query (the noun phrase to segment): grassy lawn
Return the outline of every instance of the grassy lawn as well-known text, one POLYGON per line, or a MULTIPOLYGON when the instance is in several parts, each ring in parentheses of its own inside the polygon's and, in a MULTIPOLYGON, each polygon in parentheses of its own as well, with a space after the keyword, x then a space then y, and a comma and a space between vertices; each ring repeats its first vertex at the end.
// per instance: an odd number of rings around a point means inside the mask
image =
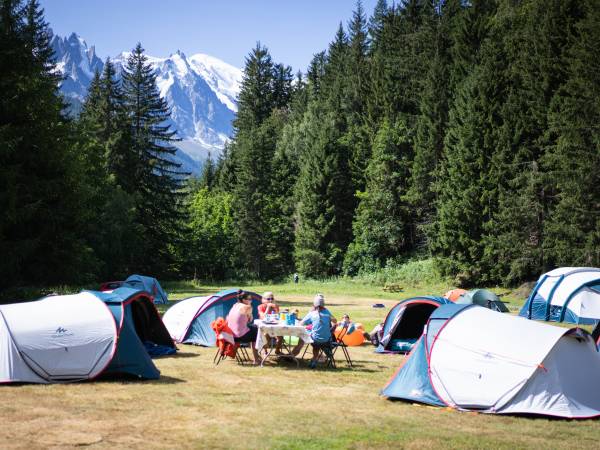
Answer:
MULTIPOLYGON (((0 448, 67 448, 81 446, 96 448, 383 448, 597 448, 600 437, 600 420, 570 421, 484 415, 390 401, 379 396, 379 392, 404 358, 396 355, 376 355, 371 345, 349 350, 357 367, 351 370, 340 362, 338 370, 311 370, 288 365, 259 367, 239 366, 229 360, 213 367, 214 349, 181 345, 177 356, 154 360, 162 373, 161 380, 141 382, 118 380, 60 385, 3 385, 0 397, 0 448)), ((339 318, 345 312, 370 330, 396 301, 418 294, 441 294, 448 286, 406 287, 399 293, 387 293, 379 286, 342 281, 338 282, 239 286, 260 293, 271 289, 283 304, 298 307, 302 313, 307 311, 316 292, 324 292, 329 309, 339 318), (387 309, 372 309, 372 303, 384 303, 387 309)), ((209 294, 227 286, 197 286, 190 283, 166 283, 166 289, 173 299, 209 294)), ((512 311, 517 311, 525 299, 506 290, 493 289, 504 297, 512 311)))

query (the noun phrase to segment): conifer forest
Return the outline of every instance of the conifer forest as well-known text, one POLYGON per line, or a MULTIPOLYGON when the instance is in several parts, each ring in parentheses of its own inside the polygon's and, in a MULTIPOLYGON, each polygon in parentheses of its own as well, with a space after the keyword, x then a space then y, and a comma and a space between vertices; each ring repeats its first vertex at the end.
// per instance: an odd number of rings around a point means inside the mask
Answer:
POLYGON ((518 284, 557 266, 600 266, 600 2, 593 0, 380 0, 373 11, 365 11, 359 0, 351 20, 331 30, 331 41, 327 49, 317 49, 305 73, 273 60, 267 47, 249 42, 233 135, 222 154, 205 162, 200 178, 191 177, 172 161, 178 132, 166 123, 171 111, 159 92, 142 44, 135 45, 120 77, 109 60, 95 76, 79 116, 69 116, 60 93, 44 15, 37 0, 0 0, 0 288, 119 279, 133 272, 169 279, 279 279, 295 272, 310 278, 353 276, 418 259, 433 259, 440 272, 466 284, 518 284))

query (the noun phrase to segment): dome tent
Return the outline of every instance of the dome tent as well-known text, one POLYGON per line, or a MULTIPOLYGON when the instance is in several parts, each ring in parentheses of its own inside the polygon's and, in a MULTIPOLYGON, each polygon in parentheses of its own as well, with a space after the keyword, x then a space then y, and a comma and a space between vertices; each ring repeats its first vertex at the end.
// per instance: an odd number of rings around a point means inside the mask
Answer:
POLYGON ((382 353, 390 352, 393 353, 408 352, 421 335, 424 327, 433 311, 443 304, 452 303, 447 298, 428 296, 408 298, 398 303, 391 308, 384 322, 383 333, 383 337, 380 344, 375 352, 382 353))
POLYGON ((118 346, 114 356, 104 374, 116 373, 121 374, 127 374, 146 379, 156 379, 160 378, 160 372, 154 364, 146 348, 146 344, 150 343, 175 350, 175 345, 162 321, 149 293, 126 287, 121 287, 109 293, 89 291, 104 302, 112 314, 118 327, 118 346))
POLYGON ((504 313, 509 311, 505 304, 500 299, 495 293, 485 289, 476 289, 468 291, 456 300, 456 304, 476 304, 492 310, 504 313))
POLYGON ((600 269, 583 267, 563 267, 547 272, 540 277, 520 312, 520 316, 530 319, 592 325, 596 324, 600 319, 600 269))
POLYGON ((382 391, 385 397, 487 413, 510 414, 533 414, 572 418, 594 417, 600 415, 600 392, 596 387, 600 374, 600 362, 593 339, 585 330, 559 328, 470 305, 443 305, 430 316, 426 329, 410 354, 382 391))
MULTIPOLYGON (((180 343, 208 346, 214 346, 216 342, 215 334, 211 327, 211 323, 219 317, 226 317, 232 307, 237 301, 239 289, 226 289, 211 296, 193 297, 181 300, 166 311, 163 317, 163 321, 171 336, 175 342, 180 343)), ((261 302, 261 296, 253 292, 243 291, 252 296, 252 309, 254 318, 258 318, 258 307, 261 302)))
POLYGON ((155 379, 161 375, 154 365, 142 343, 142 339, 151 340, 164 345, 174 345, 162 323, 148 293, 131 289, 121 288, 110 294, 88 291, 72 295, 49 296, 33 302, 0 305, 0 382, 20 382, 45 383, 88 380, 107 373, 128 374, 142 378, 155 379), (150 314, 153 308, 155 315, 150 314))
POLYGON ((103 292, 110 292, 121 287, 127 287, 145 291, 151 295, 152 301, 156 304, 168 304, 168 294, 165 292, 156 278, 134 274, 130 276, 124 281, 119 281, 105 282, 100 286, 99 290, 103 292))

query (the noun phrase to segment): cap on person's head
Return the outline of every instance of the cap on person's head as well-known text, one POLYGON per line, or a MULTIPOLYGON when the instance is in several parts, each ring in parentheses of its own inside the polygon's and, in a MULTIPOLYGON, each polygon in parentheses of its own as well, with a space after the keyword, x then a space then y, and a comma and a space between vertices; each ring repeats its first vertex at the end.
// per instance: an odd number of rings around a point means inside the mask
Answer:
POLYGON ((263 293, 262 298, 265 299, 273 300, 274 298, 274 296, 272 292, 268 291, 263 293))
POLYGON ((316 307, 320 307, 324 306, 325 303, 323 294, 316 294, 313 301, 313 305, 316 307))

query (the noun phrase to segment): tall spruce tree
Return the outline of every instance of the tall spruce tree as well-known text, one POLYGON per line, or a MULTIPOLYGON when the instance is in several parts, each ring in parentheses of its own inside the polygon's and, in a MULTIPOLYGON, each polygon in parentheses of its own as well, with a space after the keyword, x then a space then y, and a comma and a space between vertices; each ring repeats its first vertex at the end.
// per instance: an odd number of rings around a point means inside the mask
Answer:
POLYGON ((365 171, 370 157, 371 143, 370 131, 365 120, 366 100, 369 88, 367 79, 369 70, 368 61, 369 44, 367 20, 361 1, 358 0, 351 20, 348 25, 349 35, 346 83, 347 91, 347 132, 343 139, 350 152, 350 167, 354 188, 359 190, 364 189, 365 179, 365 171))
POLYGON ((497 211, 486 232, 484 260, 491 280, 513 283, 526 279, 531 279, 549 267, 549 260, 544 251, 546 239, 545 224, 551 205, 552 194, 546 181, 547 175, 542 160, 550 145, 548 129, 548 112, 552 98, 567 77, 565 72, 567 65, 565 55, 573 34, 573 27, 582 15, 579 1, 557 1, 543 3, 532 1, 524 2, 517 6, 507 3, 500 4, 494 26, 494 34, 502 36, 502 44, 508 63, 505 73, 506 82, 510 87, 502 99, 501 119, 503 124, 498 127, 498 135, 491 178, 498 187, 499 198, 497 211))
POLYGON ((391 125, 388 120, 384 120, 374 141, 373 154, 366 171, 366 191, 359 193, 360 200, 353 225, 354 239, 345 256, 344 265, 344 273, 354 275, 362 269, 372 270, 381 268, 389 261, 401 255, 409 249, 411 240, 409 234, 409 211, 402 199, 406 189, 406 181, 408 177, 410 146, 409 132, 403 124, 391 125))
POLYGON ((64 104, 57 90, 58 77, 55 72, 49 41, 50 32, 43 18, 43 11, 36 0, 27 1, 5 0, 0 3, 0 149, 0 207, 3 212, 0 219, 0 251, 3 256, 0 267, 4 275, 0 284, 0 288, 27 283, 53 283, 83 281, 93 270, 93 264, 81 233, 82 215, 85 200, 80 177, 81 163, 73 149, 71 123, 63 114, 64 104))
POLYGON ((340 156, 335 147, 335 118, 332 113, 327 114, 315 103, 311 103, 303 121, 302 127, 306 128, 307 135, 302 153, 300 168, 295 193, 296 209, 295 213, 296 227, 294 251, 295 268, 308 277, 321 277, 338 273, 341 269, 341 265, 344 249, 336 236, 335 230, 339 219, 335 214, 340 205, 335 204, 338 191, 337 184, 347 178, 347 174, 340 170, 340 156))
POLYGON ((552 100, 549 116, 549 132, 553 142, 542 161, 550 180, 550 192, 556 199, 545 226, 546 234, 543 245, 551 265, 600 266, 600 175, 597 169, 600 165, 600 135, 598 125, 600 121, 600 14, 595 2, 584 2, 585 17, 577 24, 570 37, 570 46, 565 59, 566 63, 567 81, 556 93, 552 100))
POLYGON ((235 218, 241 265, 241 274, 259 277, 271 277, 277 275, 280 267, 281 253, 278 249, 279 239, 290 239, 280 236, 278 227, 274 225, 274 212, 278 209, 273 207, 274 197, 271 175, 273 171, 272 162, 278 138, 283 127, 282 114, 285 114, 292 96, 292 83, 291 68, 278 64, 274 64, 268 50, 258 43, 246 59, 243 79, 238 102, 238 114, 234 122, 235 135, 228 154, 229 162, 224 162, 222 176, 228 176, 235 207, 235 218))
POLYGON ((428 31, 422 35, 429 41, 425 47, 431 47, 432 53, 425 63, 426 75, 423 81, 423 89, 419 104, 419 114, 415 128, 414 159, 411 166, 410 185, 405 200, 412 205, 415 224, 416 246, 420 252, 427 248, 425 229, 434 221, 435 211, 436 192, 434 187, 438 179, 439 165, 443 155, 445 134, 447 126, 451 92, 449 82, 449 68, 451 64, 450 50, 452 46, 452 30, 458 18, 457 13, 461 10, 455 6, 460 1, 456 0, 437 5, 431 9, 432 16, 427 22, 428 31))
POLYGON ((111 64, 108 60, 102 77, 97 72, 92 81, 77 124, 76 150, 84 163, 83 177, 87 182, 88 205, 86 209, 85 231, 90 246, 98 261, 98 275, 105 279, 121 277, 136 270, 135 262, 139 259, 136 255, 142 241, 139 228, 135 223, 135 198, 123 190, 120 183, 131 189, 130 180, 119 178, 125 171, 123 160, 114 156, 124 155, 127 142, 124 137, 128 131, 122 129, 126 121, 122 106, 122 99, 118 83, 114 78, 114 71, 111 64))
POLYGON ((172 260, 172 250, 169 244, 174 245, 179 238, 184 211, 182 205, 184 194, 183 189, 185 173, 180 170, 180 165, 173 162, 173 155, 177 152, 172 143, 177 141, 176 132, 171 129, 169 108, 165 100, 161 98, 156 82, 156 75, 139 42, 130 55, 122 74, 123 103, 127 117, 128 132, 130 139, 130 153, 127 158, 130 175, 135 183, 134 187, 137 198, 137 220, 144 230, 145 251, 143 259, 138 262, 140 268, 154 272, 163 273, 167 271, 172 260))

